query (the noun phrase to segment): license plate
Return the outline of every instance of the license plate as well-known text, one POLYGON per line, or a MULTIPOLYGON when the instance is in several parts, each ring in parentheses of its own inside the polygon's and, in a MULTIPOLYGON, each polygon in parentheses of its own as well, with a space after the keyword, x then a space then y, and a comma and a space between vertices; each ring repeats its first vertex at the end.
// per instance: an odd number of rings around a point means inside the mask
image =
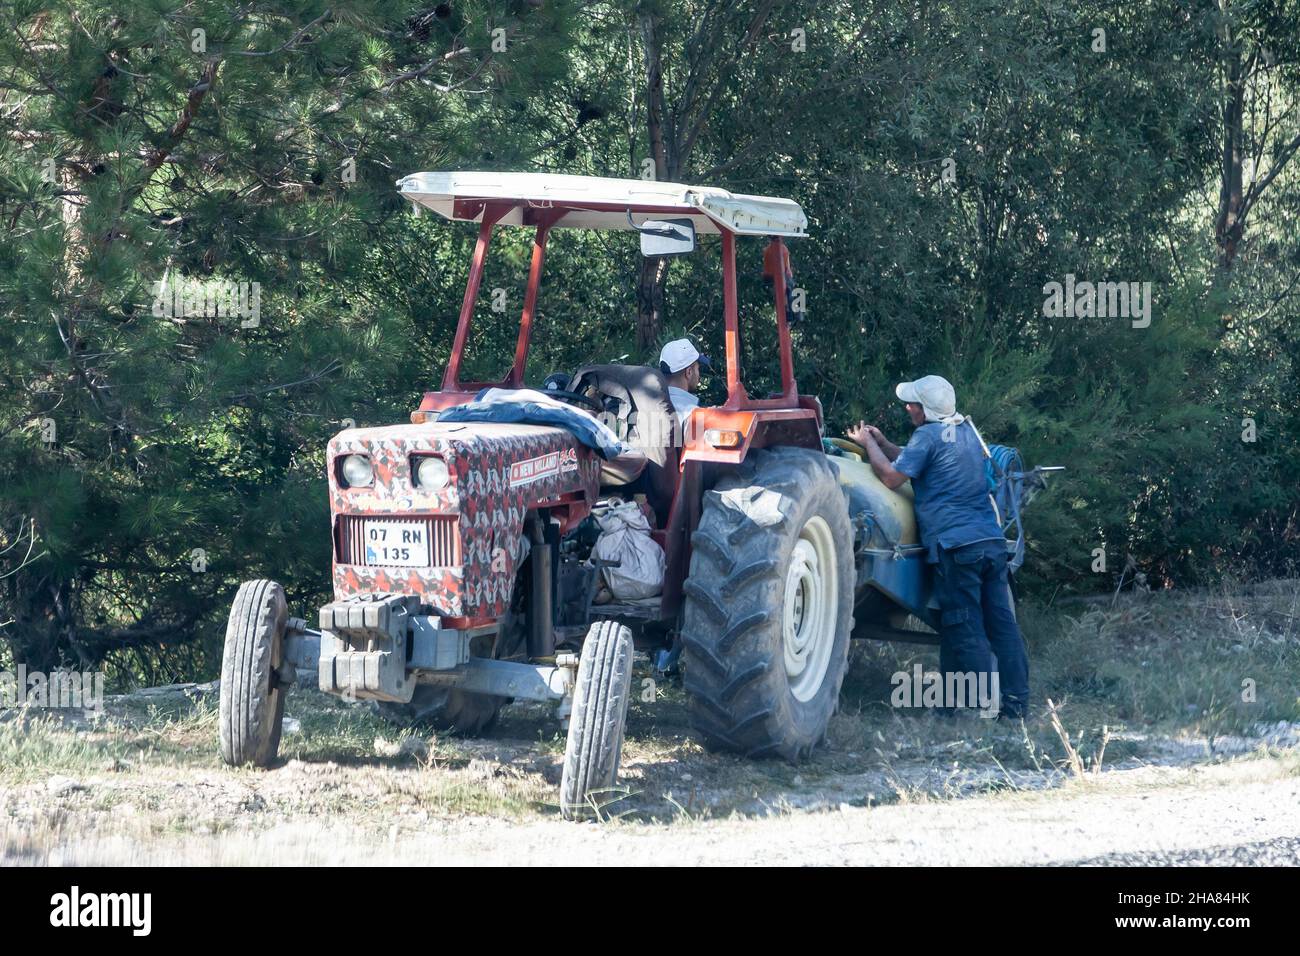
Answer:
POLYGON ((430 542, 426 525, 422 523, 385 520, 369 520, 364 523, 364 544, 367 565, 409 567, 430 567, 430 542))

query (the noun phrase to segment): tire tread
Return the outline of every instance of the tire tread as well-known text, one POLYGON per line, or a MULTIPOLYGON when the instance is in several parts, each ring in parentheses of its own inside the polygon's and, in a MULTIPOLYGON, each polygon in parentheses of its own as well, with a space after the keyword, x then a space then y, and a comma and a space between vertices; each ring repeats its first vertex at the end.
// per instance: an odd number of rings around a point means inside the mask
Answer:
POLYGON ((706 494, 699 528, 693 533, 690 572, 684 587, 683 648, 684 684, 694 724, 707 746, 754 756, 774 756, 793 761, 804 760, 824 737, 846 673, 853 598, 852 530, 847 505, 834 468, 819 451, 780 446, 752 452, 744 465, 706 494), (816 695, 796 721, 781 656, 783 559, 808 516, 815 513, 827 520, 836 539, 839 580, 838 626, 826 679, 830 691, 816 695))

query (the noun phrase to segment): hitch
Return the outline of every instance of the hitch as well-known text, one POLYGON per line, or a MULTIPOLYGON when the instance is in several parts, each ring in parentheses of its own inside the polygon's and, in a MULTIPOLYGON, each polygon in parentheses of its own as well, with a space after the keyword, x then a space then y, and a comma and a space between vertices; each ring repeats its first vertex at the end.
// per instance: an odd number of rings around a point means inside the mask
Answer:
POLYGON ((419 607, 411 597, 374 594, 326 605, 320 610, 321 630, 312 629, 304 619, 289 618, 284 632, 282 662, 275 672, 277 686, 287 687, 312 680, 322 691, 350 700, 367 699, 409 703, 417 683, 446 684, 470 692, 559 704, 561 720, 566 717, 578 666, 578 655, 565 653, 557 655, 554 667, 470 657, 470 642, 474 637, 494 632, 496 624, 466 630, 443 628, 439 617, 414 613, 419 607))

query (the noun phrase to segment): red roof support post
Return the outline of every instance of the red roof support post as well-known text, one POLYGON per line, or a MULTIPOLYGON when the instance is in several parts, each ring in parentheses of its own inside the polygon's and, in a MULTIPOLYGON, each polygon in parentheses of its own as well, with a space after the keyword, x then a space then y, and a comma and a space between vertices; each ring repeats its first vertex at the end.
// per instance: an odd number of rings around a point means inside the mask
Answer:
POLYGON ((521 322, 513 364, 504 383, 507 387, 522 388, 528 349, 530 342, 549 231, 554 224, 567 211, 562 209, 548 209, 538 216, 529 274, 521 316, 521 322))
POLYGON ((778 335, 782 385, 782 397, 793 403, 797 395, 797 385, 794 375, 791 339, 788 325, 786 291, 787 261, 788 255, 781 237, 772 236, 769 244, 777 267, 773 271, 773 287, 778 335))
POLYGON ((442 384, 442 391, 458 391, 461 360, 470 329, 473 311, 477 298, 493 227, 512 207, 508 204, 485 204, 478 237, 475 248, 452 349, 442 384))
POLYGON ((722 251, 725 336, 725 344, 727 367, 727 399, 723 407, 733 409, 748 401, 748 396, 741 379, 740 337, 738 319, 738 299, 736 277, 735 234, 721 225, 722 251))

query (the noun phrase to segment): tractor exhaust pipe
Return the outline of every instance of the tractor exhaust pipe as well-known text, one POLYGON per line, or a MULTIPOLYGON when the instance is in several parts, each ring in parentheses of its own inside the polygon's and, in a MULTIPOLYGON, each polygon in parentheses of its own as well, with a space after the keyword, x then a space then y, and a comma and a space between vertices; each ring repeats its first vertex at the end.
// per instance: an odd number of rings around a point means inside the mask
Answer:
POLYGON ((528 530, 531 547, 531 598, 529 612, 528 657, 532 660, 548 658, 554 654, 555 648, 553 601, 553 576, 552 550, 546 522, 540 515, 534 514, 528 518, 528 530))

